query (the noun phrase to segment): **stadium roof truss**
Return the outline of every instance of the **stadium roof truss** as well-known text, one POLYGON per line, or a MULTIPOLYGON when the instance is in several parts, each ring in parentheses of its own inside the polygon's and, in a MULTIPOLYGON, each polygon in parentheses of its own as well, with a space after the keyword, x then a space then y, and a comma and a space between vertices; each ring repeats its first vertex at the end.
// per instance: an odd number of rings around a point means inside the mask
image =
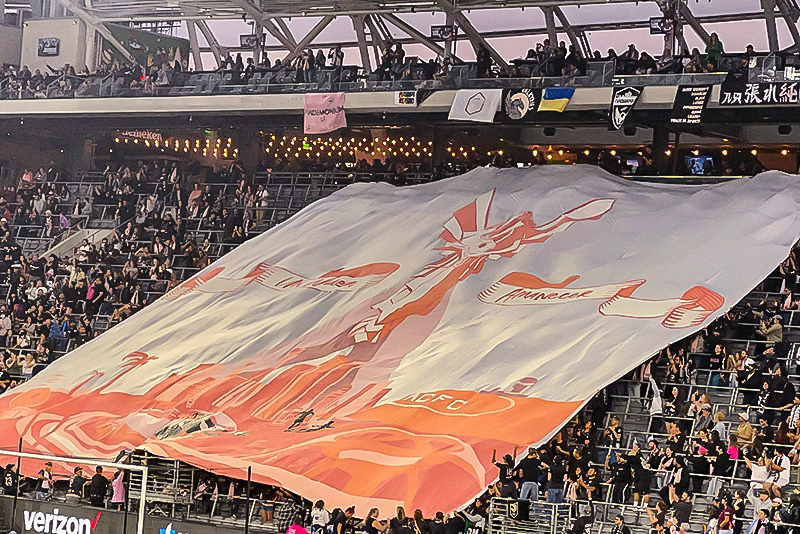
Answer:
MULTIPOLYGON (((511 36, 545 34, 554 42, 559 33, 565 33, 572 44, 590 56, 591 49, 587 34, 593 31, 640 28, 647 27, 649 20, 632 20, 615 23, 570 24, 562 8, 568 6, 578 6, 639 3, 639 0, 303 0, 144 0, 56 0, 91 25, 120 50, 125 50, 102 25, 107 22, 119 23, 178 20, 186 22, 196 65, 200 59, 200 46, 197 39, 198 31, 203 35, 218 64, 228 50, 219 43, 208 25, 208 21, 245 18, 255 22, 255 32, 272 35, 280 44, 269 49, 284 49, 287 59, 293 58, 315 41, 322 31, 337 17, 350 17, 357 41, 337 44, 359 47, 363 66, 372 67, 369 50, 373 50, 376 58, 393 42, 420 43, 438 55, 450 55, 450 44, 435 41, 396 15, 404 13, 440 12, 446 15, 448 24, 458 26, 459 36, 468 39, 474 48, 484 45, 498 64, 505 66, 506 62, 486 39, 511 36), (479 32, 468 18, 471 11, 501 8, 526 8, 541 9, 546 23, 541 27, 488 32, 479 32), (318 21, 305 36, 295 37, 289 29, 285 19, 291 17, 318 17, 318 21), (405 35, 399 39, 390 32, 391 26, 405 35)), ((657 6, 664 12, 680 13, 678 19, 705 41, 710 37, 703 24, 758 19, 764 19, 771 51, 778 51, 777 21, 782 19, 787 25, 793 38, 795 50, 800 50, 800 34, 796 25, 800 14, 796 0, 760 0, 761 10, 746 12, 742 10, 700 17, 694 15, 689 0, 640 0, 657 6)), ((325 42, 324 47, 338 43, 325 42)), ((680 28, 675 35, 680 39, 680 28)))

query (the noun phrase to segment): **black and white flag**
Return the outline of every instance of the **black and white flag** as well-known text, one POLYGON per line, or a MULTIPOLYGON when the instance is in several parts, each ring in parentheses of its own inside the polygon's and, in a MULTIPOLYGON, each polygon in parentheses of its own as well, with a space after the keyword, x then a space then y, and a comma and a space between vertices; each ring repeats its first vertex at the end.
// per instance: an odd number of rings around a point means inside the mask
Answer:
POLYGON ((623 87, 614 87, 611 102, 609 113, 609 130, 618 130, 623 127, 628 116, 634 107, 643 91, 643 87, 634 87, 627 86, 623 87))

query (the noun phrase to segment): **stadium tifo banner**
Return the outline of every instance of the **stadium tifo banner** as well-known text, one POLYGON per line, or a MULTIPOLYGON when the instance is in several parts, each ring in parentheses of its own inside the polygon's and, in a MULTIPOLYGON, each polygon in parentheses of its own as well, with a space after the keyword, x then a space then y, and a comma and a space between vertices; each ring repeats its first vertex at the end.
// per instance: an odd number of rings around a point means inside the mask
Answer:
POLYGON ((346 93, 341 92, 328 94, 322 93, 311 93, 305 95, 304 114, 304 133, 314 135, 328 133, 347 126, 345 111, 345 107, 346 93))
POLYGON ((0 447, 16 450, 20 436, 25 450, 68 456, 114 458, 122 449, 141 447, 161 456, 179 459, 226 476, 245 478, 250 465, 256 481, 279 484, 312 500, 323 498, 331 506, 356 505, 360 514, 375 506, 387 511, 399 503, 428 514, 455 509, 483 491, 497 476, 491 453, 544 442, 602 388, 668 344, 691 334, 730 308, 785 258, 800 234, 800 180, 777 172, 716 185, 687 187, 632 183, 590 166, 500 170, 481 168, 457 178, 401 189, 385 184, 356 184, 315 203, 262 236, 247 242, 152 305, 52 364, 34 378, 0 397, 0 447))

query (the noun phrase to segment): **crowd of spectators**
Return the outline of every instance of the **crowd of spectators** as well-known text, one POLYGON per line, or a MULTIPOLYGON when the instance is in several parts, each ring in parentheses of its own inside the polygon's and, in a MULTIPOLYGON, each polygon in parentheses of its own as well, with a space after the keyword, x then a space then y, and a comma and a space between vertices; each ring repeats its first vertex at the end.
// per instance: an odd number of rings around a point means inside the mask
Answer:
POLYGON ((590 504, 584 525, 594 521, 594 504, 611 503, 643 509, 654 533, 698 531, 690 527, 695 495, 709 495, 711 504, 703 511, 705 533, 793 533, 800 529, 800 496, 797 490, 787 492, 792 467, 800 463, 800 394, 790 379, 789 368, 797 375, 797 362, 790 357, 790 345, 784 327, 793 317, 792 312, 800 308, 800 302, 794 297, 798 278, 797 247, 761 289, 782 296, 740 305, 697 334, 667 348, 616 383, 600 391, 577 417, 543 447, 532 447, 521 461, 515 462, 517 450, 496 462, 500 480, 490 489, 493 496, 572 504, 576 509, 581 504, 590 504), (623 429, 619 415, 612 414, 613 398, 631 398, 650 414, 648 432, 623 429), (713 407, 715 394, 729 395, 733 387, 739 394, 732 414, 713 407), (654 496, 655 508, 649 508, 654 496))
POLYGON ((269 197, 263 186, 248 185, 240 167, 236 163, 207 178, 227 182, 230 187, 189 185, 175 162, 157 160, 153 162, 109 166, 102 172, 103 182, 95 184, 88 195, 74 195, 55 163, 34 173, 26 169, 17 187, 7 187, 0 198, 0 353, 0 393, 34 376, 54 359, 96 337, 99 317, 103 329, 117 324, 213 261, 226 250, 219 248, 227 244, 231 248, 253 235, 269 197), (96 243, 87 239, 66 254, 41 257, 34 253, 24 254, 20 242, 27 239, 52 239, 91 217, 113 221, 114 231, 96 243), (187 220, 194 220, 193 232, 187 229, 187 220))
MULTIPOLYGON (((573 44, 568 45, 563 41, 552 43, 547 38, 530 49, 524 57, 512 60, 508 68, 497 65, 486 47, 482 44, 477 47, 475 62, 469 63, 472 78, 562 77, 568 79, 586 74, 592 62, 614 62, 616 74, 638 75, 724 72, 746 68, 757 54, 751 44, 741 56, 726 56, 721 41, 715 32, 704 49, 685 49, 657 57, 630 44, 626 50, 619 54, 611 47, 605 55, 596 49, 589 57, 573 44)), ((361 79, 378 82, 417 81, 435 81, 446 82, 452 78, 453 68, 462 62, 450 57, 438 57, 427 60, 407 55, 401 42, 391 42, 383 49, 378 66, 374 71, 358 73, 358 67, 344 65, 345 57, 340 45, 327 51, 306 49, 286 60, 271 60, 266 53, 258 63, 253 57, 243 58, 241 53, 225 55, 220 61, 215 81, 202 86, 202 91, 214 91, 226 86, 239 87, 268 80, 272 83, 316 84, 321 88, 338 89, 342 81, 357 82, 361 79), (343 77, 344 70, 351 74, 343 77)), ((86 65, 79 69, 67 64, 60 68, 47 67, 47 71, 4 65, 0 71, 0 98, 13 99, 154 95, 172 94, 171 89, 198 82, 188 65, 160 54, 150 65, 103 64, 93 73, 86 65)))
MULTIPOLYGON (((789 341, 784 326, 800 304, 796 297, 799 253, 795 249, 762 289, 781 296, 736 307, 700 333, 667 348, 620 381, 599 392, 579 415, 545 446, 528 448, 527 456, 517 463, 517 450, 496 462, 500 479, 463 511, 428 521, 398 509, 394 517, 382 522, 379 510, 370 510, 361 524, 353 511, 333 510, 323 522, 339 534, 359 527, 372 534, 388 531, 393 534, 462 533, 465 525, 485 523, 493 497, 589 505, 575 525, 591 524, 596 503, 627 504, 644 510, 656 533, 687 531, 693 509, 693 495, 711 495, 714 501, 707 511, 709 524, 716 521, 718 532, 743 532, 752 513, 754 522, 800 525, 800 498, 785 491, 792 465, 800 463, 800 394, 788 378, 789 341), (632 396, 652 416, 647 435, 632 435, 612 411, 614 397, 632 396), (743 394, 733 413, 713 409, 715 389, 736 387, 743 394)), ((181 281, 180 273, 193 273, 209 264, 218 241, 236 244, 247 238, 256 227, 270 196, 262 185, 255 186, 236 162, 208 177, 208 184, 229 183, 225 189, 188 180, 177 163, 166 160, 109 165, 88 196, 73 196, 56 164, 34 171, 26 169, 16 188, 6 188, 0 201, 0 285, 8 293, 0 308, 0 393, 33 376, 58 355, 95 337, 95 317, 107 317, 110 325, 120 322, 181 281), (61 227, 60 221, 89 216, 105 205, 116 229, 99 243, 83 242, 70 257, 26 255, 15 240, 26 227, 61 227), (199 221, 197 228, 213 231, 201 244, 187 226, 187 220, 199 221)), ((278 522, 281 534, 291 528, 318 527, 325 510, 283 490, 261 488, 262 520, 278 522)), ((204 514, 218 495, 228 495, 231 515, 239 514, 243 488, 235 482, 208 475, 195 490, 199 510, 204 514)), ((364 160, 359 170, 386 175, 398 170, 372 167, 364 160)), ((46 486, 47 475, 40 474, 37 489, 46 486)))
POLYGON ((568 78, 586 75, 591 62, 614 62, 614 72, 618 75, 681 74, 713 73, 744 69, 748 67, 751 59, 757 57, 753 45, 748 45, 743 55, 725 56, 722 42, 716 33, 712 33, 709 42, 703 51, 697 48, 680 50, 677 54, 667 53, 657 57, 645 51, 639 51, 634 43, 629 44, 626 50, 619 54, 614 48, 609 48, 604 56, 598 49, 589 57, 585 56, 578 47, 560 41, 557 45, 546 39, 529 50, 524 58, 513 60, 509 69, 496 66, 485 48, 478 49, 477 72, 480 78, 507 77, 515 78, 533 76, 563 77, 568 78))

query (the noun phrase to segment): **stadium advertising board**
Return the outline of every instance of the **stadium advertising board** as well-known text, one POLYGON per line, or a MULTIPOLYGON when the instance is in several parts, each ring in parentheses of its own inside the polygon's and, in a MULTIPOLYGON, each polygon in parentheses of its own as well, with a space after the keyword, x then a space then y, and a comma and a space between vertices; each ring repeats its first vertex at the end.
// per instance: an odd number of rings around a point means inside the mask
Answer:
MULTIPOLYGON (((99 509, 84 504, 80 506, 70 505, 60 502, 48 502, 22 498, 18 502, 16 519, 13 523, 13 527, 18 534, 124 534, 133 534, 137 533, 138 519, 135 511, 129 511, 126 523, 124 512, 108 509, 99 509), (127 524, 127 530, 123 527, 127 524)), ((227 526, 201 521, 181 521, 147 514, 143 530, 144 534, 238 534, 242 530, 235 525, 227 526)), ((12 524, 13 506, 13 498, 8 496, 0 496, 0 515, 8 524, 12 524)))
MULTIPOLYGON (((74 506, 59 502, 36 501, 28 499, 18 500, 16 520, 13 525, 14 529, 20 534, 120 534, 123 530, 123 515, 109 510, 74 506)), ((13 505, 13 498, 0 498, 0 513, 11 524, 13 505)), ((128 518, 135 522, 136 518, 128 518)))
POLYGON ((782 262, 800 235, 800 181, 775 171, 751 179, 688 187, 633 183, 590 166, 549 166, 530 169, 477 169, 459 177, 401 189, 382 183, 352 185, 312 204, 282 224, 240 246, 139 313, 48 366, 33 379, 0 396, 0 446, 15 449, 21 436, 25 450, 98 458, 113 458, 123 449, 137 447, 232 477, 245 478, 250 465, 256 482, 276 484, 333 507, 421 509, 425 515, 454 510, 478 494, 498 476, 491 453, 546 441, 598 391, 667 345, 692 334, 734 305, 782 262))
POLYGON ((60 38, 55 37, 38 38, 37 52, 39 57, 55 57, 59 55, 60 47, 60 38))

